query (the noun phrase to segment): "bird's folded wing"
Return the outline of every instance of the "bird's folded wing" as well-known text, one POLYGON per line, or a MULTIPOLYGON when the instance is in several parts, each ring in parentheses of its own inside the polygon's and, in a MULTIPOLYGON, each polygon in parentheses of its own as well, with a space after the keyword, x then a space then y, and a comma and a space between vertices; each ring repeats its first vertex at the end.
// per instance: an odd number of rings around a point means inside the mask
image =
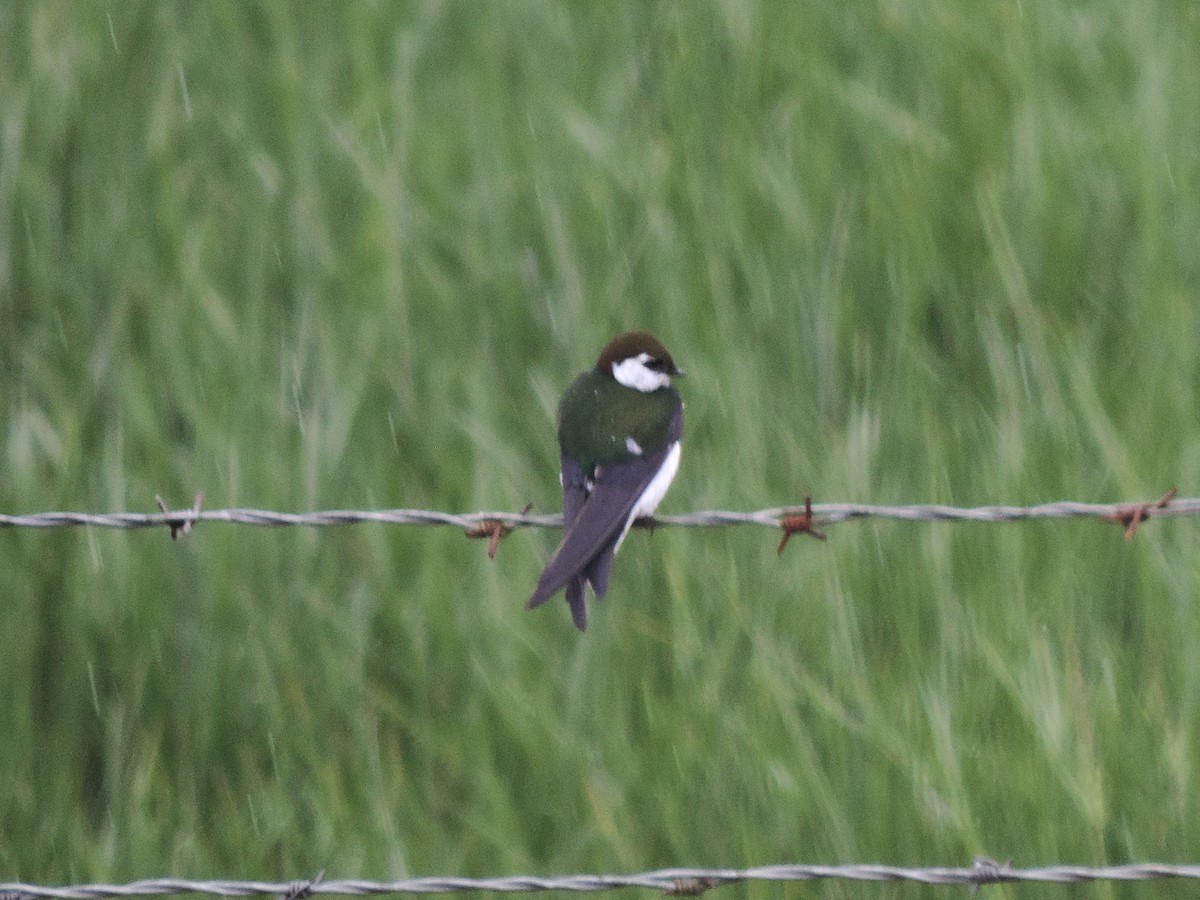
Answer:
POLYGON ((564 453, 561 457, 560 474, 563 496, 563 522, 564 534, 570 530, 587 498, 589 489, 587 474, 579 463, 564 453))
POLYGON ((593 488, 543 573, 533 594, 527 603, 527 608, 532 608, 548 600, 573 577, 578 575, 624 534, 634 505, 661 467, 669 449, 669 445, 658 452, 613 466, 602 466, 597 470, 593 488))

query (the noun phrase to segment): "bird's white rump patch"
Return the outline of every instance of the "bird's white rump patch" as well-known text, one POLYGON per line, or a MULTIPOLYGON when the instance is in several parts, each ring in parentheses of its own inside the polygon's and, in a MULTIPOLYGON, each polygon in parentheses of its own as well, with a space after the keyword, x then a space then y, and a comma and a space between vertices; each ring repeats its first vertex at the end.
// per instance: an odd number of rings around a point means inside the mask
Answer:
POLYGON ((639 518, 652 515, 664 497, 678 470, 681 454, 681 443, 676 441, 669 449, 662 466, 634 505, 614 548, 614 554, 619 548, 634 521, 639 518))

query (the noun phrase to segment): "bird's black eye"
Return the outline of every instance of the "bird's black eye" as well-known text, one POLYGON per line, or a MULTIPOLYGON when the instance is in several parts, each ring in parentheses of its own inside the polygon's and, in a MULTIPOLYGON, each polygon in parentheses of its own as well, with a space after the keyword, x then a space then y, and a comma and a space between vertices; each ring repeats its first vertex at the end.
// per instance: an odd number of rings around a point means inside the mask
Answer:
POLYGON ((663 372, 667 371, 669 367, 665 360, 654 358, 645 363, 645 367, 653 371, 659 372, 663 372))

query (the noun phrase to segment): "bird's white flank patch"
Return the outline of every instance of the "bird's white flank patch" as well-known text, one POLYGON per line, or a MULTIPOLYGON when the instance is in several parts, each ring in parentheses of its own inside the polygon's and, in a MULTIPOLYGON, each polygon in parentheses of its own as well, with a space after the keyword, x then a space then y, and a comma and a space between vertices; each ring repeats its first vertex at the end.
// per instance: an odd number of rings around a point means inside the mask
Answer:
POLYGON ((665 495, 678 470, 681 453, 681 443, 677 441, 671 445, 661 467, 633 507, 614 548, 614 553, 618 550, 634 521, 638 518, 652 515, 665 495))
POLYGON ((636 356, 630 357, 613 364, 612 370, 613 376, 620 384, 644 392, 650 392, 670 384, 670 375, 650 368, 646 365, 652 358, 650 354, 643 352, 636 356))
POLYGON ((625 440, 625 445, 628 452, 636 456, 640 456, 643 454, 643 450, 632 436, 627 436, 625 440))

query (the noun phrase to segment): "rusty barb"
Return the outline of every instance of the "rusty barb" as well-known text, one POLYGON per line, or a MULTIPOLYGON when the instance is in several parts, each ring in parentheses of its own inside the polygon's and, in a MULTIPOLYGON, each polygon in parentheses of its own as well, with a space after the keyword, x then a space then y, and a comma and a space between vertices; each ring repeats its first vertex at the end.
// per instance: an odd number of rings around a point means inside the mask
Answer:
MULTIPOLYGON (((490 559, 494 559, 496 555, 500 541, 511 533, 513 528, 502 520, 494 518, 489 518, 464 529, 466 536, 474 539, 489 538, 488 555, 490 559)), ((521 511, 520 516, 526 516, 532 508, 532 503, 528 503, 521 511)))
POLYGON ((781 556, 790 538, 795 534, 803 533, 820 540, 826 540, 826 535, 814 527, 814 518, 812 510, 812 496, 805 496, 805 510, 803 514, 791 513, 781 516, 780 527, 783 532, 776 554, 781 556))
POLYGON ((1106 521, 1114 522, 1121 525, 1125 528, 1125 539, 1129 541, 1133 538, 1140 523, 1144 521, 1152 515, 1154 510, 1161 510, 1167 507, 1177 494, 1177 488, 1173 487, 1162 496, 1159 500, 1151 502, 1139 502, 1122 505, 1114 513, 1101 517, 1106 521))

